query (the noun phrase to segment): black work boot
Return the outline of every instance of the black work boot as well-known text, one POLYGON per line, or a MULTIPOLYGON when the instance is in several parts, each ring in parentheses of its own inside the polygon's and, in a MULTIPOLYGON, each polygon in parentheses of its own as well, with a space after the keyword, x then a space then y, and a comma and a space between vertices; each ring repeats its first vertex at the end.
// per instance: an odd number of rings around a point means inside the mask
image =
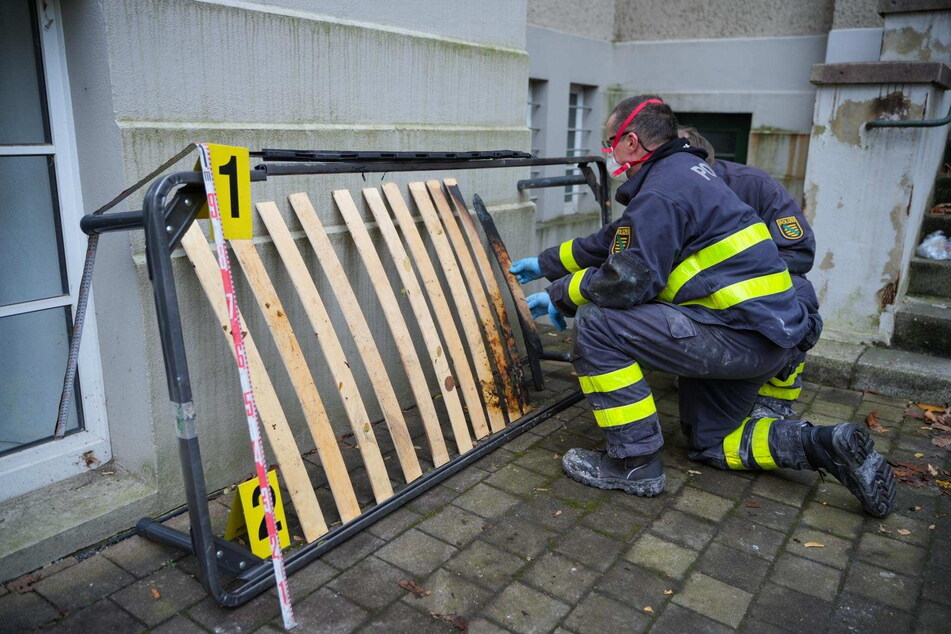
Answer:
POLYGON ((894 505, 896 490, 894 475, 891 468, 882 456, 873 448, 873 441, 867 430, 851 423, 845 423, 830 427, 814 426, 807 423, 800 429, 803 447, 811 467, 817 470, 826 470, 838 479, 861 503, 865 511, 872 516, 883 518, 890 513, 894 505))
POLYGON ((562 461, 563 469, 568 476, 580 483, 602 489, 620 489, 630 494, 646 497, 652 497, 660 494, 664 489, 666 478, 658 452, 653 454, 623 458, 610 458, 604 450, 593 451, 573 448, 564 455, 562 461))

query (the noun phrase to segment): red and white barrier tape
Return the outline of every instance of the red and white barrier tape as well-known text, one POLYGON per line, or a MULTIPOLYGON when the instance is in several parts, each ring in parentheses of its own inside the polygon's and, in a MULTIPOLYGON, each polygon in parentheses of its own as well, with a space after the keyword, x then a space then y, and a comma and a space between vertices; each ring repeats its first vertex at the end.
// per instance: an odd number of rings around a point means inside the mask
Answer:
POLYGON ((256 471, 265 513, 265 519, 271 550, 273 565, 285 629, 296 627, 275 518, 272 493, 268 483, 266 463, 256 407, 254 400, 242 334, 241 319, 237 304, 228 254, 223 231, 213 175, 210 150, 207 144, 198 144, 209 213, 213 229, 219 266, 223 285, 239 374, 256 471))

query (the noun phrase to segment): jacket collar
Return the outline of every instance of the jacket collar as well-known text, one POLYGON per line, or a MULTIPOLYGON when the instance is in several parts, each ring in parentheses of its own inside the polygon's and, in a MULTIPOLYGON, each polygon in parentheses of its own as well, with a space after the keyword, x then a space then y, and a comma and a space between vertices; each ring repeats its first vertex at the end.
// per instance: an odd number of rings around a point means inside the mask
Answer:
POLYGON ((695 155, 701 159, 706 158, 706 151, 701 148, 691 147, 685 138, 677 138, 666 143, 657 148, 652 155, 635 175, 617 189, 615 199, 618 203, 627 206, 640 190, 649 173, 654 165, 661 160, 676 153, 686 152, 695 155))

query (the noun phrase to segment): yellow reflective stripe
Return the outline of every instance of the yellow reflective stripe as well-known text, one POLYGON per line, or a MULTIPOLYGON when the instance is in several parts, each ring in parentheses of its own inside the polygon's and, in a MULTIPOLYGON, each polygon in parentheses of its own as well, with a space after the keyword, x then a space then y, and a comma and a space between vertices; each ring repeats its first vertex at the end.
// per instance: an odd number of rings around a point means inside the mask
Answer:
POLYGON ((742 470, 746 468, 741 459, 739 453, 740 446, 746 424, 750 421, 748 417, 742 421, 739 427, 723 439, 722 444, 725 459, 729 468, 735 470, 742 470))
POLYGON ((594 417, 599 427, 610 427, 628 424, 649 417, 657 412, 652 396, 650 394, 641 400, 631 404, 600 410, 593 410, 594 417))
POLYGON ((559 248, 559 258, 562 265, 569 273, 573 273, 581 269, 574 258, 572 249, 574 240, 572 239, 561 244, 559 248))
POLYGON ((589 302, 581 293, 581 284, 584 277, 590 269, 586 268, 573 274, 569 282, 568 291, 569 299, 577 306, 585 304, 589 302))
POLYGON ((643 379, 643 372, 636 362, 626 367, 618 370, 598 375, 584 376, 578 376, 582 391, 586 394, 601 392, 609 392, 618 390, 635 384, 643 379))
POLYGON ((762 386, 759 390, 760 395, 779 399, 783 400, 794 401, 798 398, 801 392, 801 388, 776 387, 767 383, 762 386))
POLYGON ((793 385, 804 368, 804 362, 799 364, 795 371, 785 380, 780 380, 775 377, 769 380, 769 384, 778 387, 788 387, 793 385))
POLYGON ((783 292, 792 288, 793 284, 787 269, 779 272, 742 281, 723 288, 703 298, 682 302, 681 305, 699 305, 716 310, 726 309, 748 300, 783 292))
POLYGON ((667 286, 659 293, 659 300, 671 302, 681 288, 696 275, 701 271, 722 262, 760 242, 771 238, 768 228, 762 223, 757 223, 739 231, 713 244, 708 246, 689 256, 674 269, 668 278, 667 286))
POLYGON ((756 421, 751 440, 751 449, 752 455, 755 461, 760 468, 766 470, 779 468, 772 456, 768 442, 770 426, 777 419, 771 418, 764 418, 756 421))

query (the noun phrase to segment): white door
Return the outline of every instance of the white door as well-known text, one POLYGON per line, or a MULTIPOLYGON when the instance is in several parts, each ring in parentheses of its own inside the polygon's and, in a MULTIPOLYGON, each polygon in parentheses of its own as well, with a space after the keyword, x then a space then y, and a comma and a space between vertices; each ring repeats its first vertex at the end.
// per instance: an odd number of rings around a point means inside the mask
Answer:
POLYGON ((94 467, 111 458, 103 400, 102 383, 93 306, 90 302, 79 366, 79 374, 65 439, 52 440, 56 419, 86 241, 79 229, 82 207, 58 3, 50 0, 5 0, 0 3, 0 227, 0 483, 0 500, 14 497, 94 467))

